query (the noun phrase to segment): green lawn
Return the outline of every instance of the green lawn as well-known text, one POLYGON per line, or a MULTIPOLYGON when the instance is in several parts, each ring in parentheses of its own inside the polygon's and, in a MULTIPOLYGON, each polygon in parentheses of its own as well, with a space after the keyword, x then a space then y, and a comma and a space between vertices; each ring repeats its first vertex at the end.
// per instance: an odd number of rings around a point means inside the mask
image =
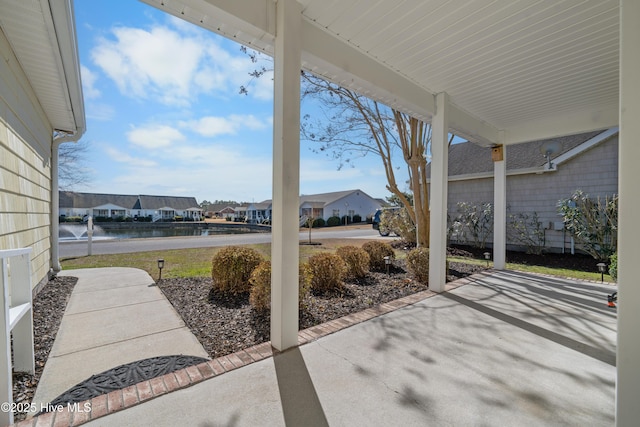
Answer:
MULTIPOLYGON (((158 278, 157 260, 161 258, 165 260, 165 266, 162 273, 164 278, 187 277, 201 277, 210 275, 212 257, 219 248, 200 248, 194 249, 169 250, 109 255, 96 255, 67 259, 63 259, 61 263, 64 270, 83 268, 112 267, 113 266, 138 268, 146 271, 154 278, 158 278)), ((600 274, 596 273, 531 265, 507 263, 507 269, 525 272, 539 273, 578 279, 600 281, 600 274)), ((317 252, 335 251, 338 246, 351 245, 361 246, 366 240, 347 239, 326 239, 318 241, 323 244, 317 246, 307 245, 300 245, 300 259, 304 261, 317 252)), ((480 265, 487 265, 485 260, 459 257, 449 257, 449 261, 468 263, 480 265)), ((261 244, 247 245, 259 251, 266 259, 270 259, 270 244, 261 244)), ((604 282, 613 282, 610 276, 605 273, 604 282)), ((404 257, 404 252, 398 252, 398 257, 404 257)))

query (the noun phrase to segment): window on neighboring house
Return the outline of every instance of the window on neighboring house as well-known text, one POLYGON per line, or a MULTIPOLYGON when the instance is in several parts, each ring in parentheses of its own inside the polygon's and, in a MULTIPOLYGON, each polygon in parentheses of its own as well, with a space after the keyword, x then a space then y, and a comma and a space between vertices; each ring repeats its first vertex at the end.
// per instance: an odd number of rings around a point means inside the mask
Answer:
POLYGON ((340 215, 340 210, 338 209, 333 209, 332 217, 333 216, 339 217, 340 215))

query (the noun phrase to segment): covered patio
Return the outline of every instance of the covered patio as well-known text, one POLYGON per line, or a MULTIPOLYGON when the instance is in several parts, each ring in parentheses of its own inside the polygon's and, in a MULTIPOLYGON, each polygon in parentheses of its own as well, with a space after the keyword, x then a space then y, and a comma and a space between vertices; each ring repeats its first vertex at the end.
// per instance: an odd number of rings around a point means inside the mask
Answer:
POLYGON ((169 392, 152 384, 155 398, 141 397, 142 404, 128 404, 129 396, 122 392, 125 409, 119 411, 117 394, 109 397, 109 409, 104 419, 97 403, 88 425, 188 425, 348 426, 365 425, 438 426, 499 425, 522 426, 611 426, 614 422, 616 314, 601 303, 612 287, 605 285, 504 271, 482 275, 447 286, 448 292, 431 296, 405 307, 359 323, 366 312, 302 331, 299 336, 304 345, 236 368, 232 365, 255 356, 255 349, 209 362, 216 374, 207 365, 199 368, 206 380, 197 374, 198 370, 176 373, 181 385, 191 377, 195 384, 169 392), (336 324, 353 325, 334 332, 336 324))
MULTIPOLYGON (((505 267, 506 196, 505 161, 511 144, 620 126, 619 195, 619 283, 620 299, 617 342, 616 425, 635 425, 640 416, 636 397, 640 392, 640 342, 636 326, 640 323, 640 288, 634 284, 633 263, 640 231, 632 213, 640 211, 637 184, 640 179, 636 161, 640 156, 640 146, 635 139, 640 132, 640 85, 637 79, 640 68, 640 28, 637 24, 640 4, 634 0, 569 0, 549 2, 472 0, 461 2, 429 1, 303 0, 143 0, 151 5, 274 56, 274 113, 272 345, 280 350, 297 346, 297 271, 290 263, 298 258, 297 230, 299 181, 300 71, 301 67, 432 124, 431 227, 430 288, 438 293, 444 290, 445 274, 447 183, 447 140, 450 132, 486 147, 491 147, 496 151, 494 174, 495 236, 493 257, 497 270, 505 267)), ((427 332, 431 326, 426 318, 421 327, 427 332)), ((509 281, 516 287, 521 281, 516 277, 509 281)), ((475 351, 470 342, 463 351, 475 351)))

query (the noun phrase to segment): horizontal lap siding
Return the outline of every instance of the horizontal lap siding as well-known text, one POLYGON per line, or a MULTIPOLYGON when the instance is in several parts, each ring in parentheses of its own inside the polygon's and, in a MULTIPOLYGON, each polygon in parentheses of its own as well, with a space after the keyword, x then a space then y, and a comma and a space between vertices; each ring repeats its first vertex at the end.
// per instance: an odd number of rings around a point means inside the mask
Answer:
POLYGON ((2 57, 0 64, 0 249, 12 249, 24 247, 32 247, 32 285, 35 286, 45 279, 50 268, 51 192, 51 175, 50 158, 52 130, 25 76, 2 33, 0 31, 0 53, 2 57))
MULTIPOLYGON (((618 140, 616 136, 600 144, 559 165, 557 171, 539 174, 511 175, 507 177, 507 199, 508 213, 537 213, 545 228, 553 228, 551 223, 563 221, 557 210, 557 201, 570 197, 574 191, 580 189, 592 197, 601 197, 610 196, 618 192, 618 140)), ((460 201, 479 203, 484 202, 493 202, 493 177, 473 180, 449 182, 448 205, 449 213, 452 218, 456 215, 456 204, 460 201)), ((558 249, 563 247, 563 232, 551 229, 545 231, 546 239, 546 246, 558 249)), ((570 242, 567 234, 564 245, 568 250, 570 242)), ((508 244, 515 243, 508 240, 508 244)))

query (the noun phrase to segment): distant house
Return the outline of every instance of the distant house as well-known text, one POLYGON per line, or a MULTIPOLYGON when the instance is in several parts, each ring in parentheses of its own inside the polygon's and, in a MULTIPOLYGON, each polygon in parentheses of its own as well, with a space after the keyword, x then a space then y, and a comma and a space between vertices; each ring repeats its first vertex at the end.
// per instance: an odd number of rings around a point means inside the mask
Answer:
MULTIPOLYGON (((544 230, 544 248, 550 251, 570 251, 574 243, 565 231, 557 208, 558 200, 569 198, 578 188, 593 197, 610 196, 618 191, 618 129, 614 128, 603 132, 593 132, 543 141, 535 141, 506 147, 507 189, 507 217, 523 214, 531 215, 535 212, 544 230), (540 150, 544 144, 548 146, 550 142, 558 149, 547 160, 540 150)), ((479 205, 483 203, 493 203, 493 164, 490 150, 468 142, 449 146, 449 159, 448 211, 450 219, 456 218, 458 202, 469 202, 479 205)), ((519 243, 509 237, 507 243, 514 249, 519 243)))
MULTIPOLYGON (((359 215, 363 220, 372 215, 381 207, 380 201, 371 197, 359 189, 351 190, 300 196, 300 206, 299 215, 302 217, 322 218, 326 220, 330 217, 334 216, 342 218, 347 215, 352 221, 354 216, 359 215)), ((264 201, 250 204, 247 208, 247 220, 250 222, 265 222, 271 220, 271 200, 264 201)))
POLYGON ((155 196, 149 195, 124 195, 89 193, 59 191, 60 200, 59 215, 67 217, 83 217, 87 215, 97 218, 109 218, 113 219, 124 218, 138 219, 150 217, 152 221, 171 221, 178 216, 185 219, 198 221, 203 219, 203 213, 194 197, 155 196))

